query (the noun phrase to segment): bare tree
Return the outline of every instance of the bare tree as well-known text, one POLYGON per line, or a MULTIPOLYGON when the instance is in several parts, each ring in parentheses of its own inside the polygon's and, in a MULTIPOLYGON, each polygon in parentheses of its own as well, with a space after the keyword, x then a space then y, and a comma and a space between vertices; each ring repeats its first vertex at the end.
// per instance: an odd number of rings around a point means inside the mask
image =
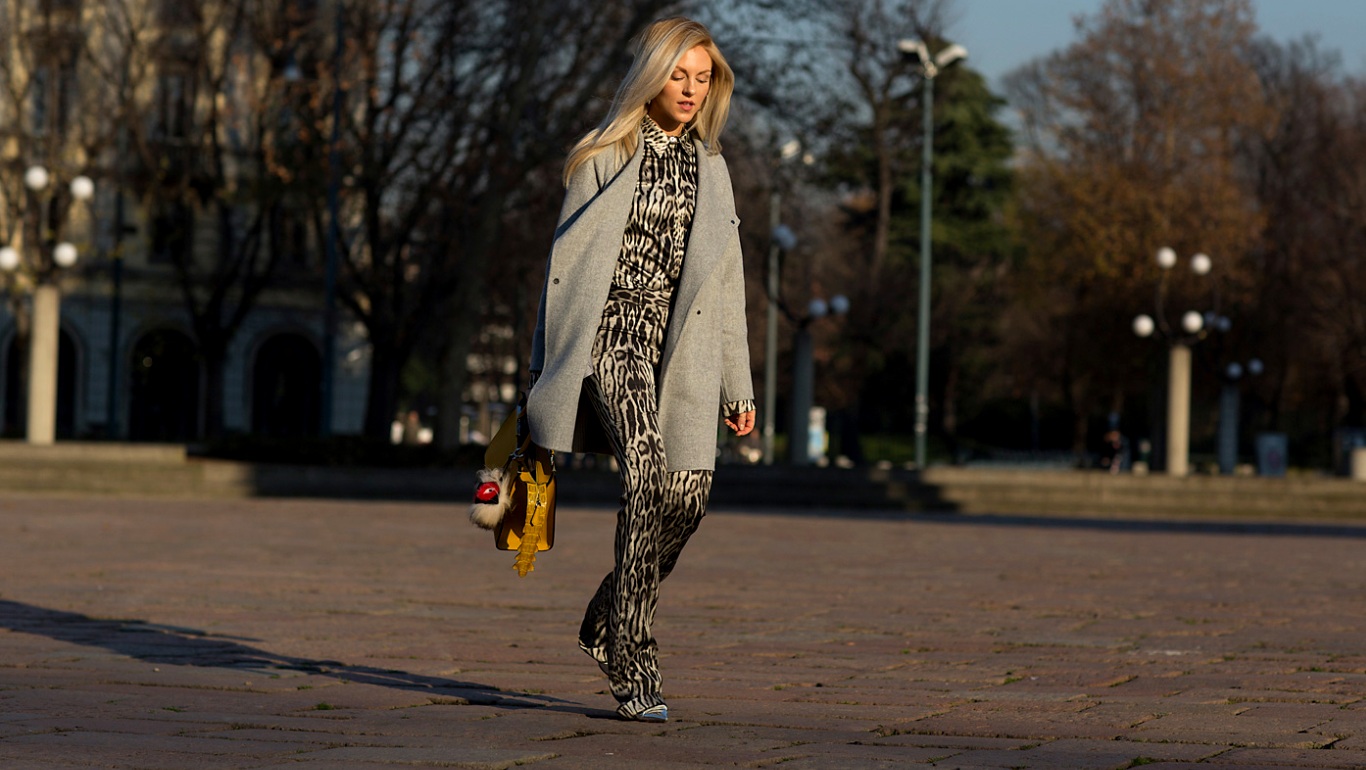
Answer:
MULTIPOLYGON (((345 3, 345 46, 338 73, 344 101, 337 150, 344 173, 338 188, 343 227, 339 297, 366 328, 371 346, 371 370, 365 434, 385 436, 400 399, 400 376, 424 335, 436 335, 448 365, 441 368, 442 441, 453 441, 470 340, 486 303, 486 275, 490 265, 526 264, 505 247, 504 229, 537 194, 524 186, 552 179, 532 172, 561 162, 572 136, 587 129, 605 89, 624 68, 626 45, 632 34, 675 4, 653 0, 601 4, 582 0, 566 3, 500 1, 480 3, 439 0, 396 0, 384 3, 345 3)), ((313 124, 329 128, 329 93, 314 104, 313 124)), ((530 223, 548 244, 554 216, 530 223)), ((326 69, 326 37, 313 56, 326 69)), ((535 271, 520 271, 514 280, 527 280, 535 271)))
POLYGON ((1366 87, 1360 79, 1341 75, 1337 57, 1319 50, 1312 40, 1281 46, 1265 41, 1253 53, 1267 101, 1276 107, 1278 119, 1262 140, 1249 148, 1248 163, 1255 179, 1259 204, 1268 212, 1264 242, 1257 255, 1256 313, 1257 353, 1268 359, 1266 382, 1259 389, 1269 407, 1265 425, 1319 436, 1307 449, 1318 455, 1328 454, 1325 440, 1337 426, 1366 427, 1366 319, 1359 300, 1366 283, 1360 256, 1366 248, 1366 189, 1361 180, 1366 171, 1366 146, 1361 139, 1366 123, 1366 87))
POLYGON ((219 437, 224 427, 224 379, 229 345, 271 281, 285 249, 277 226, 293 180, 292 165, 280 156, 291 151, 285 102, 290 86, 284 69, 290 38, 306 22, 289 2, 281 6, 261 0, 211 0, 190 4, 112 1, 111 31, 121 38, 124 58, 106 74, 124 98, 122 126, 133 160, 127 179, 149 213, 150 260, 171 266, 206 369, 206 392, 201 426, 208 437, 219 437))

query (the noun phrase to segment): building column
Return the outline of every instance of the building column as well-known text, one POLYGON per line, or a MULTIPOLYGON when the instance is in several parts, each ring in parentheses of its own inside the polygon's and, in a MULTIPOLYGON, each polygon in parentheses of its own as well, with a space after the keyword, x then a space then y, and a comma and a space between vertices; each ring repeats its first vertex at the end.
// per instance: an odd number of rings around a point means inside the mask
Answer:
POLYGON ((27 427, 28 444, 45 446, 54 444, 57 403, 60 313, 60 290, 54 284, 41 284, 34 288, 30 353, 27 427))
POLYGON ((1191 375, 1191 350, 1189 346, 1179 343, 1171 346, 1169 361, 1168 426, 1166 463, 1168 476, 1183 477, 1188 475, 1191 375))

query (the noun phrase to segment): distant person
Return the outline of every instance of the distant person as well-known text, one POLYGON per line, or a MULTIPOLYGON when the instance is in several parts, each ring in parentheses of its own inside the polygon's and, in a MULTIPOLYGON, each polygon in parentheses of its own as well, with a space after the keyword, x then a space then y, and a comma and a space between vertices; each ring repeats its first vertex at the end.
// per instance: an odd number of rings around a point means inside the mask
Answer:
POLYGON ((1100 456, 1100 466, 1112 474, 1118 474, 1122 469, 1125 456, 1126 442, 1119 430, 1111 428, 1104 434, 1100 456))
POLYGON ((567 192, 548 262, 534 339, 527 410, 533 440, 554 451, 607 451, 616 456, 623 489, 615 539, 615 565, 590 601, 579 632, 579 645, 606 673, 623 719, 667 721, 652 625, 660 582, 668 576, 705 513, 712 482, 718 418, 740 437, 754 430, 755 413, 745 317, 745 282, 731 179, 719 145, 734 84, 732 72, 703 24, 679 17, 651 24, 637 41, 634 60, 603 121, 572 148, 563 171, 567 192), (604 433, 607 446, 593 446, 591 432, 604 433))
POLYGON ((406 445, 417 445, 422 443, 422 426, 419 414, 416 410, 410 410, 404 415, 403 422, 402 442, 406 445))

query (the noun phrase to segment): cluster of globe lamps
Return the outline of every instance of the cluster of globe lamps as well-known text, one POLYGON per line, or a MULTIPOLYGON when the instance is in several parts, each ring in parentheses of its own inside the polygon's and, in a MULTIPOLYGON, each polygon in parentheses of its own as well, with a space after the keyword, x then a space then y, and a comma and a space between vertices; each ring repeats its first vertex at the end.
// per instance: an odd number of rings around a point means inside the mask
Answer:
MULTIPOLYGON (((27 169, 24 176, 24 185, 35 194, 41 193, 49 187, 51 176, 46 168, 40 165, 34 165, 27 169)), ((64 241, 54 244, 51 254, 53 263, 60 268, 69 268, 78 261, 78 251, 75 245, 69 242, 64 241)), ((72 197, 79 202, 87 202, 93 197, 95 189, 94 183, 88 176, 80 175, 71 180, 69 187, 72 197)), ((11 246, 2 246, 0 250, 0 270, 11 272, 19 268, 22 258, 19 250, 11 246)), ((40 222, 40 229, 45 226, 47 222, 40 222)))

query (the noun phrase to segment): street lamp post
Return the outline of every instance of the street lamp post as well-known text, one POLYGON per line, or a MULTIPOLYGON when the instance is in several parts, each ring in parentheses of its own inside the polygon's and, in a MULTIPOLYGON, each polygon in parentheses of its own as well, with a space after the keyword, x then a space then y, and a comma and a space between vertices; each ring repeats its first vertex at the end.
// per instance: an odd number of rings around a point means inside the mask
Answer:
POLYGON ((849 312, 849 301, 842 295, 837 295, 828 301, 821 298, 814 298, 810 301, 806 316, 795 320, 792 402, 789 435, 789 460, 794 466, 809 465, 811 461, 811 413, 814 400, 814 361, 812 340, 809 328, 810 324, 831 314, 844 315, 849 312))
POLYGON ((335 371, 337 320, 337 281, 340 257, 340 208, 341 160, 340 156, 341 124, 345 94, 342 85, 342 67, 345 48, 344 5, 338 2, 335 13, 334 26, 335 45, 333 65, 334 89, 331 110, 332 123, 328 148, 328 179, 327 196, 328 222, 324 242, 325 255, 323 345, 320 391, 320 415, 319 432, 322 437, 330 437, 333 433, 333 417, 335 394, 335 371))
POLYGON ((1235 472, 1237 463, 1240 410, 1240 402, 1239 383, 1245 374, 1253 376, 1261 375, 1264 367, 1261 360, 1253 357, 1246 365, 1236 362, 1229 363, 1222 373, 1224 382, 1221 389, 1219 419, 1219 429, 1217 454, 1219 470, 1222 475, 1230 475, 1235 472))
POLYGON ((791 229, 781 223, 781 192, 778 173, 783 163, 801 154, 802 146, 799 140, 793 139, 783 144, 774 163, 773 185, 770 197, 770 245, 768 257, 766 288, 765 386, 761 433, 763 465, 772 465, 775 458, 774 445, 776 420, 777 352, 781 266, 781 254, 796 248, 796 238, 791 229))
POLYGON ((934 80, 939 71, 951 64, 966 57, 968 52, 961 45, 953 44, 931 57, 925 42, 917 40, 903 40, 898 43, 898 48, 904 58, 919 64, 923 84, 922 95, 923 136, 921 189, 920 282, 917 333, 917 353, 915 411, 915 454, 917 469, 925 469, 927 460, 926 453, 929 408, 928 397, 930 303, 931 295, 931 214, 933 147, 933 90, 934 80))
MULTIPOLYGON (((57 228, 53 227, 50 210, 53 194, 49 190, 51 178, 47 168, 35 164, 25 171, 24 185, 39 202, 33 232, 22 237, 21 245, 32 254, 28 265, 33 281, 26 439, 29 444, 43 446, 54 444, 57 406, 60 319, 60 291, 56 281, 58 270, 74 266, 79 256, 77 248, 69 242, 57 240, 57 228)), ((24 265, 23 253, 12 245, 0 248, 0 269, 13 273, 24 265)), ((88 202, 94 193, 94 183, 84 175, 71 179, 69 190, 74 201, 88 202)))
MULTIPOLYGON (((1164 247, 1157 251, 1156 260, 1162 272, 1156 295, 1154 316, 1142 314, 1134 318, 1131 327, 1137 336, 1147 338, 1158 332, 1169 341, 1166 469, 1169 476, 1183 477, 1189 474, 1189 444, 1191 369, 1191 346, 1206 336, 1211 330, 1229 331, 1231 320, 1212 311, 1201 313, 1193 310, 1183 313, 1178 329, 1167 324, 1165 309, 1170 275, 1178 260, 1174 250, 1164 247)), ((1213 265, 1208 255, 1197 253, 1190 260, 1191 271, 1198 276, 1207 276, 1213 265)))

